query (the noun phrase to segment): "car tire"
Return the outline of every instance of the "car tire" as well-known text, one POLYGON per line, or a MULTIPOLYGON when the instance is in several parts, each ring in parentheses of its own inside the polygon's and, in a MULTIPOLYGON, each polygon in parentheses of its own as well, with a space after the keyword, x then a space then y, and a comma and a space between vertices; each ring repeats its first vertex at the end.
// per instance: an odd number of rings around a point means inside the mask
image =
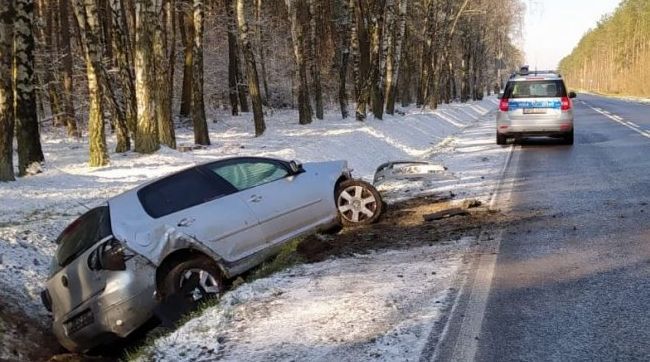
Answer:
POLYGON ((163 298, 178 297, 189 309, 193 309, 202 303, 210 299, 218 298, 224 290, 224 286, 222 274, 220 270, 213 260, 206 256, 201 255, 180 262, 174 265, 169 269, 163 272, 164 278, 161 286, 161 290, 163 298))
POLYGON ((497 145, 505 145, 507 142, 507 137, 504 135, 497 133, 496 136, 496 141, 497 145))
POLYGON ((574 132, 572 129, 571 131, 564 135, 563 138, 563 143, 567 145, 573 145, 574 143, 574 132))
POLYGON ((340 223, 344 226, 351 226, 366 225, 374 223, 379 219, 385 207, 385 205, 379 193, 374 186, 366 182, 358 180, 347 180, 340 183, 335 193, 335 200, 340 223))

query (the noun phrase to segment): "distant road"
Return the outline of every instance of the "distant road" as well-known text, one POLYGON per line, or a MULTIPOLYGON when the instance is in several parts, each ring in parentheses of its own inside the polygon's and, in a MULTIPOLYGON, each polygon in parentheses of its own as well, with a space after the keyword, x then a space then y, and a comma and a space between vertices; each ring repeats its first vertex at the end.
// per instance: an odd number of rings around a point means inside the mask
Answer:
MULTIPOLYGON (((575 100, 575 146, 567 146, 546 140, 532 141, 514 147, 512 160, 506 172, 506 179, 514 180, 508 214, 520 220, 504 230, 482 319, 475 331, 442 344, 440 360, 453 359, 455 349, 472 348, 460 356, 475 356, 475 361, 547 361, 650 360, 650 105, 582 94, 575 100)), ((456 316, 456 329, 461 324, 456 316)))

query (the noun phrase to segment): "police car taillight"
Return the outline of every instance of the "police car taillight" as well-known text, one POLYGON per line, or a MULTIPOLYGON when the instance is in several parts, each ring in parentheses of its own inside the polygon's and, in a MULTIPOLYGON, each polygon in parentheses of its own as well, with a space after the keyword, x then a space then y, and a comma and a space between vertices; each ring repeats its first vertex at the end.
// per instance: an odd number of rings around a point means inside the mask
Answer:
POLYGON ((507 98, 503 98, 500 100, 499 109, 500 111, 504 111, 505 112, 509 111, 509 102, 507 98))
POLYGON ((562 97, 561 100, 561 109, 562 111, 566 111, 571 109, 571 102, 569 98, 567 97, 562 97))

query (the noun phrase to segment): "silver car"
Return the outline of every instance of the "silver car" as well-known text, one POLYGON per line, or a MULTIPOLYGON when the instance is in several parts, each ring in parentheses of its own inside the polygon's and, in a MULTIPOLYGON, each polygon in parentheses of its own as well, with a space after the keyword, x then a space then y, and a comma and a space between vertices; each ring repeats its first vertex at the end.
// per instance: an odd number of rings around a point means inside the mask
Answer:
POLYGON ((341 225, 369 224, 377 220, 383 210, 383 200, 372 185, 352 178, 345 161, 300 164, 275 159, 246 157, 225 159, 192 167, 132 189, 85 213, 66 228, 57 240, 58 246, 46 287, 41 296, 45 305, 53 314, 53 330, 60 343, 70 351, 84 351, 119 337, 125 337, 152 318, 155 309, 174 296, 192 305, 223 292, 225 280, 245 272, 275 253, 286 242, 299 236, 341 225))
POLYGON ((506 144, 508 138, 518 138, 538 136, 545 136, 557 138, 561 138, 565 144, 573 144, 574 140, 573 109, 572 98, 576 97, 575 92, 568 92, 561 75, 551 71, 541 71, 529 72, 525 66, 521 71, 513 75, 507 83, 503 94, 500 100, 499 110, 497 114, 497 126, 496 141, 498 145, 506 144))

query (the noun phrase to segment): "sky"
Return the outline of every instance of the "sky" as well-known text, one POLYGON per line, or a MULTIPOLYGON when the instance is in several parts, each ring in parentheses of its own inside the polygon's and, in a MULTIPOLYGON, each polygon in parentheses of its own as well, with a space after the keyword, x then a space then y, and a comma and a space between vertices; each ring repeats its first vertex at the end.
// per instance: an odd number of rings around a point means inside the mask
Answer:
POLYGON ((527 8, 524 30, 524 48, 527 63, 531 68, 544 69, 556 69, 560 60, 571 53, 573 49, 587 30, 596 26, 597 21, 605 14, 612 13, 622 0, 525 0, 527 8))

